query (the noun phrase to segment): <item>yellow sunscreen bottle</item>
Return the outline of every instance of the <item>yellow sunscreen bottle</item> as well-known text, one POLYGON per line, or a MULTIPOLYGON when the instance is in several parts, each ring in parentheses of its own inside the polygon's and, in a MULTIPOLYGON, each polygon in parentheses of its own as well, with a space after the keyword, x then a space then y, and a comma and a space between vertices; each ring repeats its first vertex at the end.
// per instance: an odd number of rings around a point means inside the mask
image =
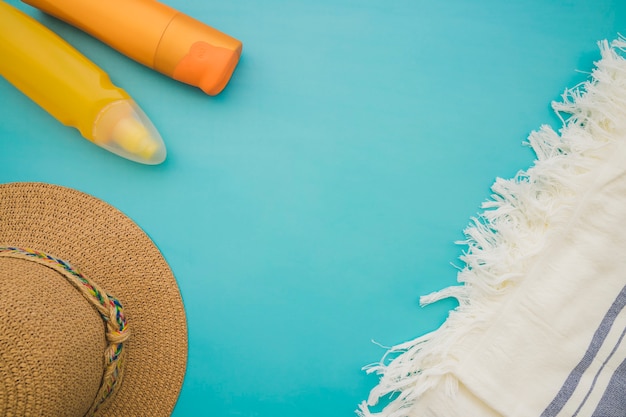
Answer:
POLYGON ((61 38, 31 17, 0 0, 0 75, 6 79, 63 124, 77 128, 83 137, 122 157, 145 164, 158 164, 164 161, 166 153, 164 144, 158 132, 144 113, 124 90, 112 84, 107 74, 61 38))

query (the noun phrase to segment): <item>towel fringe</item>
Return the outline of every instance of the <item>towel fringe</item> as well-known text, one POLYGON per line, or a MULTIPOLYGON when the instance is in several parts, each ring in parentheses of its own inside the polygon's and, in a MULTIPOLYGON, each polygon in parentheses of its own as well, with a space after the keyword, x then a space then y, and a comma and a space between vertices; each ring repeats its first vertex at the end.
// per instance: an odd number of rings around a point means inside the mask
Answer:
POLYGON ((426 305, 451 296, 459 301, 459 306, 450 312, 444 324, 436 330, 413 340, 391 347, 379 362, 363 368, 366 372, 380 374, 380 381, 356 412, 361 417, 410 417, 412 410, 424 393, 436 388, 453 397, 459 385, 453 373, 460 357, 462 342, 469 335, 485 331, 502 305, 516 289, 542 250, 547 234, 556 226, 568 220, 586 181, 585 175, 602 162, 597 156, 599 150, 626 137, 626 61, 619 53, 626 51, 626 39, 620 35, 615 41, 599 41, 601 56, 587 81, 564 91, 561 102, 553 102, 552 107, 564 124, 558 133, 546 125, 529 135, 527 144, 532 148, 536 156, 533 166, 508 180, 497 178, 492 187, 492 197, 480 206, 484 211, 470 222, 464 233, 465 240, 457 243, 467 246, 460 258, 465 265, 458 274, 458 285, 421 297, 421 304, 426 305), (382 398, 387 396, 391 399, 380 413, 369 410, 382 398))

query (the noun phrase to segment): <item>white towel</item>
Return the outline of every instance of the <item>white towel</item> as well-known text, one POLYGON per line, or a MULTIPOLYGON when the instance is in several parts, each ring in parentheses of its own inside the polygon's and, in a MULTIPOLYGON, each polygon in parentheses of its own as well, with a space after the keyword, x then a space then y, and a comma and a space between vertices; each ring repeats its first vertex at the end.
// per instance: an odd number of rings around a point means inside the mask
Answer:
POLYGON ((439 330, 393 348, 380 363, 365 368, 381 375, 380 381, 357 413, 361 416, 402 417, 609 417, 626 416, 626 214, 626 61, 621 55, 626 48, 626 39, 620 38, 612 42, 600 41, 601 56, 588 81, 564 93, 562 102, 552 104, 564 125, 558 133, 546 126, 530 135, 529 142, 537 156, 533 166, 510 180, 497 179, 492 188, 494 195, 484 206, 484 211, 466 231, 468 249, 461 258, 466 265, 458 275, 459 285, 423 298, 425 304, 452 296, 460 301, 439 330), (389 402, 379 414, 370 410, 381 397, 389 402))

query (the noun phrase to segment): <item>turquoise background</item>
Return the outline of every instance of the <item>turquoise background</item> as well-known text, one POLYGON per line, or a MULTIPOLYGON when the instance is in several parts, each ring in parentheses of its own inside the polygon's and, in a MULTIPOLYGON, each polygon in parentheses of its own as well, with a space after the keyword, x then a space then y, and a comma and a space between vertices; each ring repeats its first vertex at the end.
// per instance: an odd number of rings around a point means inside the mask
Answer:
POLYGON ((454 305, 451 300, 420 309, 419 296, 455 283, 462 247, 453 244, 489 194, 489 187, 497 176, 508 178, 531 165, 534 156, 521 142, 542 124, 560 127, 549 106, 565 89, 583 81, 599 56, 596 41, 615 38, 626 26, 626 4, 621 0, 549 1, 377 0, 258 1, 170 0, 166 3, 243 41, 243 56, 230 84, 220 96, 210 97, 137 64, 90 37, 15 0, 9 1, 61 35, 110 74, 111 80, 128 91, 151 118, 168 145, 168 160, 160 166, 143 166, 112 155, 81 138, 76 130, 64 127, 4 80, 0 78, 0 182, 41 181, 77 188, 111 203, 137 222, 157 243, 178 279, 187 311, 190 343, 187 375, 174 416, 261 417, 350 416, 378 379, 361 371, 361 367, 379 360, 386 350, 371 341, 390 346, 436 328, 454 305))

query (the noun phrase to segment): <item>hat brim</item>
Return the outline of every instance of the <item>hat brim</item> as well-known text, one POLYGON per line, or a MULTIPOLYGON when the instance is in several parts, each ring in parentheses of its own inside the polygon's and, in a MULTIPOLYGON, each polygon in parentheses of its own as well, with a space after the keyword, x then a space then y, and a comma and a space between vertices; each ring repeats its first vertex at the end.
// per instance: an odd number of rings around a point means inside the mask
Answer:
POLYGON ((141 228, 117 209, 94 197, 76 190, 44 183, 11 183, 0 185, 0 246, 9 245, 35 249, 65 260, 122 302, 133 335, 125 345, 126 353, 124 379, 118 392, 97 415, 101 417, 168 416, 172 413, 181 389, 187 362, 187 328, 184 307, 177 283, 167 263, 156 246, 141 228))

